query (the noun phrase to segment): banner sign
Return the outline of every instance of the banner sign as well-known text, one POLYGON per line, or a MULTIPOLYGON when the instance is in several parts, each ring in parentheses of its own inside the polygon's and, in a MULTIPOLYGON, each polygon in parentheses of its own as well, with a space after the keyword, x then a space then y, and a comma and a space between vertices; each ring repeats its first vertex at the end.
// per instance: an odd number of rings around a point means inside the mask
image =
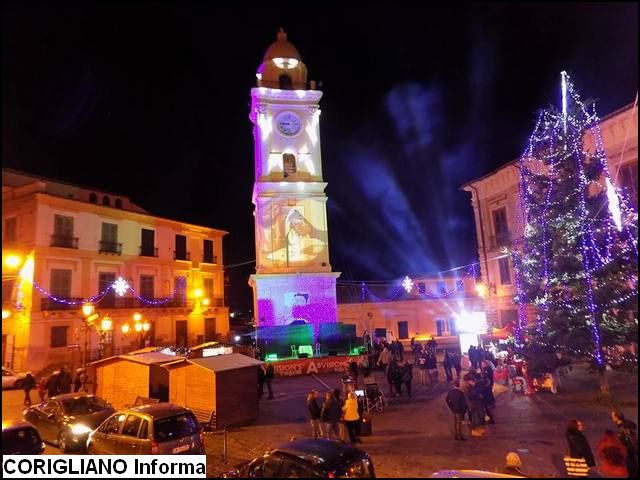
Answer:
POLYGON ((276 377, 294 376, 331 373, 343 373, 348 371, 348 366, 351 361, 358 363, 366 361, 366 354, 359 356, 332 356, 280 361, 272 363, 276 377))

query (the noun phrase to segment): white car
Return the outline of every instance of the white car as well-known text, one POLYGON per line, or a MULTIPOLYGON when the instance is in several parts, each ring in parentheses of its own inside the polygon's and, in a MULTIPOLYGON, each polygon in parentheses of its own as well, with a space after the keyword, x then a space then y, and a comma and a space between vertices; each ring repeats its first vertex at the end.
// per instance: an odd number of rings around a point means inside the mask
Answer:
POLYGON ((9 369, 3 367, 2 372, 2 389, 21 388, 23 381, 26 375, 22 373, 16 373, 9 369))

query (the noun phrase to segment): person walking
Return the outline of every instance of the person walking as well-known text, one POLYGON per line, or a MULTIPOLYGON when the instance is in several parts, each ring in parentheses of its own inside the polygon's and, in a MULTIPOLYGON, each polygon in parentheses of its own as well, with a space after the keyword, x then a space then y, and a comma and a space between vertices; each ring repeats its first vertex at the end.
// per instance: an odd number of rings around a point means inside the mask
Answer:
POLYGON ((42 377, 38 384, 38 391, 39 397, 41 402, 44 402, 46 397, 47 391, 47 379, 42 377))
POLYGON ((420 376, 420 384, 424 386, 428 385, 428 372, 426 364, 426 352, 425 347, 422 347, 418 353, 417 362, 418 367, 420 376))
POLYGON ((394 364, 393 375, 393 384, 395 388, 395 396, 401 397, 404 371, 404 367, 403 362, 399 359, 392 363, 394 364))
POLYGON ((59 386, 60 372, 56 371, 48 378, 46 387, 47 389, 47 394, 49 399, 59 394, 59 386))
POLYGON ((589 469, 595 466, 595 460, 589 443, 583 432, 584 426, 582 422, 576 419, 573 419, 568 422, 565 435, 568 445, 568 451, 569 457, 576 459, 584 459, 589 469))
POLYGON ((407 360, 404 365, 402 372, 403 377, 402 379, 408 393, 408 397, 411 397, 412 391, 412 383, 413 375, 412 371, 413 367, 413 364, 407 360))
POLYGON ((453 380, 452 369, 453 365, 452 364, 452 360, 451 356, 447 350, 445 350, 444 353, 443 363, 443 367, 445 372, 447 382, 451 382, 453 380))
POLYGON ((265 370, 263 365, 259 365, 257 374, 258 374, 257 382, 258 388, 258 398, 260 399, 263 397, 264 393, 264 385, 266 378, 265 370))
POLYGON ((638 472, 638 451, 637 428, 636 424, 625 418, 624 414, 620 411, 611 411, 611 417, 613 422, 617 429, 617 436, 619 440, 625 447, 627 451, 626 464, 629 478, 637 478, 638 472))
POLYGON ((26 375, 23 381, 23 389, 25 394, 24 401, 24 406, 31 406, 32 404, 30 394, 31 390, 36 386, 36 382, 30 371, 25 374, 26 375))
POLYGON ((471 434, 474 436, 482 436, 486 434, 486 430, 482 426, 484 423, 484 412, 483 389, 482 382, 470 375, 467 381, 470 387, 468 395, 468 400, 471 419, 471 434))
POLYGON ((81 376, 83 372, 83 368, 77 368, 76 373, 74 381, 74 392, 78 392, 81 390, 83 382, 81 376))
POLYGON ((396 371, 395 361, 391 361, 386 367, 385 374, 386 375, 389 389, 389 396, 391 397, 395 396, 394 389, 395 369, 396 371))
POLYGON ((272 364, 273 363, 267 362, 265 372, 265 382, 267 386, 268 394, 268 399, 273 399, 273 395, 272 384, 275 374, 275 370, 272 364))
POLYGON ((344 405, 342 409, 347 430, 352 444, 358 443, 362 443, 358 435, 360 416, 358 410, 358 403, 354 393, 353 392, 349 392, 344 405))
POLYGON ((317 402, 318 391, 312 390, 307 397, 307 407, 309 415, 310 421, 312 438, 317 439, 322 437, 321 418, 321 409, 317 402))
POLYGON ((321 411, 321 419, 323 424, 324 438, 340 440, 340 435, 339 424, 342 413, 342 409, 341 406, 335 398, 333 392, 326 392, 324 402, 321 411))
POLYGON ((490 418, 487 423, 491 424, 495 424, 495 397, 493 393, 493 375, 491 369, 487 369, 482 371, 482 388, 483 402, 486 416, 490 418))
POLYGON ((454 383, 454 388, 447 393, 446 402, 453 415, 454 425, 454 440, 466 440, 462 433, 462 426, 463 418, 467 409, 467 402, 464 394, 460 388, 460 383, 458 379, 454 383))
POLYGON ((61 394, 71 393, 71 389, 72 379, 71 374, 63 367, 61 367, 59 376, 59 380, 58 389, 61 394))
POLYGON ((616 435, 612 430, 606 430, 603 437, 599 442, 597 446, 598 468, 600 475, 604 478, 626 478, 629 476, 626 464, 627 456, 627 449, 619 440, 616 435))
POLYGON ((379 366, 383 369, 382 370, 386 372, 386 368, 391 362, 392 358, 392 354, 388 347, 385 345, 380 354, 379 357, 377 364, 379 366))
POLYGON ((438 381, 438 375, 437 358, 435 352, 428 348, 427 353, 427 358, 426 362, 427 366, 429 381, 429 385, 433 386, 437 385, 438 381))

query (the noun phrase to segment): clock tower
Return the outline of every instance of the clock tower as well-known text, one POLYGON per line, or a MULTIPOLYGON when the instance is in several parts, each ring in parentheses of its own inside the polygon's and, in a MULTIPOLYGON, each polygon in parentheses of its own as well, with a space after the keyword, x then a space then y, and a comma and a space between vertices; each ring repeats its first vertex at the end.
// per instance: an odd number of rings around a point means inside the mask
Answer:
POLYGON ((337 322, 336 280, 340 273, 332 272, 329 261, 326 184, 323 180, 322 169, 319 125, 321 92, 313 81, 307 83, 307 70, 297 50, 287 39, 286 33, 281 29, 276 40, 267 50, 257 73, 257 86, 251 90, 252 100, 250 118, 252 122, 255 150, 255 180, 253 194, 256 252, 256 273, 250 277, 249 283, 253 289, 255 318, 259 326, 287 325, 295 321, 313 324, 316 337, 321 323, 337 322))

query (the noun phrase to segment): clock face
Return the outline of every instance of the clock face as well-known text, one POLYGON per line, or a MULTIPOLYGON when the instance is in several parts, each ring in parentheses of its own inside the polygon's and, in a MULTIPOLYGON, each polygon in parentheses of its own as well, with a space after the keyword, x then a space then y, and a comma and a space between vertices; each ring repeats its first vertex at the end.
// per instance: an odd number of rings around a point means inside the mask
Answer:
POLYGON ((291 112, 284 112, 278 116, 276 122, 278 131, 284 135, 291 136, 296 135, 300 131, 301 125, 301 119, 295 114, 291 112))

